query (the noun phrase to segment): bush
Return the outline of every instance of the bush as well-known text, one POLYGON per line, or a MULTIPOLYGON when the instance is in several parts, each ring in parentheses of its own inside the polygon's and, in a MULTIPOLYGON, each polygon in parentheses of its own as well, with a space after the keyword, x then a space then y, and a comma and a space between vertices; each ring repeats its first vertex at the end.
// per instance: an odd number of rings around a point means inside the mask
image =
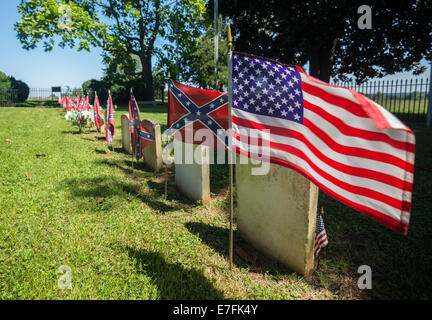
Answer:
POLYGON ((27 99, 29 95, 30 89, 26 83, 22 81, 18 80, 11 76, 10 78, 11 86, 12 89, 16 90, 16 96, 17 102, 23 102, 27 99))
POLYGON ((135 97, 138 101, 141 100, 144 95, 144 85, 142 81, 138 78, 134 79, 127 79, 121 76, 111 76, 110 78, 106 77, 101 80, 90 79, 86 81, 82 84, 82 90, 89 94, 90 101, 94 101, 94 91, 97 91, 98 96, 101 104, 105 105, 108 97, 108 90, 111 90, 111 94, 114 104, 127 104, 130 99, 130 88, 132 88, 135 97))
POLYGON ((82 91, 89 95, 89 100, 92 105, 94 101, 94 94, 96 90, 98 97, 101 104, 107 99, 108 95, 108 90, 109 86, 106 82, 102 80, 91 79, 86 81, 82 84, 82 91))

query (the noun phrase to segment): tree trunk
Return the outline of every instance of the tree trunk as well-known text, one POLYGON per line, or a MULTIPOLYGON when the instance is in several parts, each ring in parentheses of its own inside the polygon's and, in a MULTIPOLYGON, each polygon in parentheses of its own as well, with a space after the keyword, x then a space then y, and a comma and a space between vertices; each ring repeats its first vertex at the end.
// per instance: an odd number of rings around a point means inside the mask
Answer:
POLYGON ((309 53, 309 74, 325 82, 330 82, 330 75, 331 71, 334 61, 334 53, 336 45, 336 38, 330 44, 324 45, 319 46, 310 48, 309 53))
POLYGON ((141 57, 142 71, 142 79, 144 83, 144 95, 143 97, 144 101, 154 101, 153 79, 152 75, 151 58, 152 57, 146 56, 142 58, 141 57))

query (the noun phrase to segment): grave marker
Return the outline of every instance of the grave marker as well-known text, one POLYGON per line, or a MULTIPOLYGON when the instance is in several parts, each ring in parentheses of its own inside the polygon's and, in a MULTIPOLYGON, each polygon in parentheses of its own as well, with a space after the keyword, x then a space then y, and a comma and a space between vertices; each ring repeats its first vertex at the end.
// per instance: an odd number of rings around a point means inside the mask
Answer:
POLYGON ((129 154, 132 154, 131 143, 130 124, 129 115, 127 114, 122 114, 121 119, 122 131, 121 129, 122 135, 122 147, 125 152, 129 154))
POLYGON ((317 211, 318 187, 294 170, 270 163, 270 169, 267 175, 251 175, 251 170, 254 166, 251 161, 243 156, 237 156, 236 174, 237 196, 237 226, 242 237, 253 245, 264 254, 271 258, 281 262, 290 269, 300 274, 308 276, 312 274, 314 266, 314 241, 317 211))
POLYGON ((160 170, 163 164, 162 159, 161 133, 160 125, 155 121, 151 119, 143 119, 142 123, 145 129, 154 137, 154 141, 149 144, 143 148, 143 160, 146 165, 156 172, 160 170))

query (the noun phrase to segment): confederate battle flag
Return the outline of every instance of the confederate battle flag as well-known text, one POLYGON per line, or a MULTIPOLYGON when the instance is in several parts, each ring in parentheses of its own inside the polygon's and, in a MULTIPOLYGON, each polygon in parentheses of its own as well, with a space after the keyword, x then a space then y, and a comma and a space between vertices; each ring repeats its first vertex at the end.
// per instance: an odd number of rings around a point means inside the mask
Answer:
POLYGON ((114 121, 114 111, 113 104, 111 96, 109 96, 108 99, 107 103, 106 120, 106 126, 105 124, 106 130, 106 141, 110 144, 114 143, 113 142, 114 132, 115 128, 114 121))
POLYGON ((79 96, 80 95, 76 95, 75 100, 73 102, 74 109, 77 109, 80 101, 79 96))
POLYGON ((134 96, 132 94, 129 104, 129 117, 130 121, 131 141, 133 153, 135 154, 137 161, 141 158, 143 154, 143 148, 154 140, 154 138, 144 127, 141 121, 140 113, 139 108, 134 96))
POLYGON ((96 93, 95 92, 94 109, 94 118, 96 127, 98 131, 100 131, 100 127, 105 123, 101 114, 101 109, 98 97, 96 93))
POLYGON ((62 104, 63 108, 67 111, 71 111, 74 105, 72 101, 69 97, 64 97, 62 100, 62 104))
POLYGON ((228 128, 228 98, 227 94, 217 91, 207 90, 201 89, 186 85, 170 80, 168 94, 168 128, 167 133, 184 142, 224 148, 228 146, 228 137, 225 133, 228 128), (198 132, 201 134, 194 134, 200 129, 205 129, 198 132))
POLYGON ((77 111, 80 112, 85 110, 85 106, 86 100, 85 96, 83 96, 80 101, 77 107, 77 111))

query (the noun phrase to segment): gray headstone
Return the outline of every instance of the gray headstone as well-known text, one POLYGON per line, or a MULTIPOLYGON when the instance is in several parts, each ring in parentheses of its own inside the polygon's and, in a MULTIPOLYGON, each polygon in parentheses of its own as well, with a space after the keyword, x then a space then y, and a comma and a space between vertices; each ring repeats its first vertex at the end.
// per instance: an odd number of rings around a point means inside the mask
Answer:
POLYGON ((291 169, 271 163, 269 171, 266 175, 252 175, 251 170, 254 166, 245 156, 237 156, 236 167, 237 209, 237 226, 242 237, 267 256, 281 262, 290 269, 303 275, 311 276, 314 266, 314 244, 317 210, 318 188, 302 175, 291 169))
POLYGON ((122 141, 122 147, 125 152, 131 154, 132 152, 131 147, 131 143, 130 124, 129 115, 127 114, 123 114, 121 115, 122 141))
POLYGON ((204 203, 210 200, 210 188, 209 165, 209 147, 201 145, 197 145, 181 142, 175 139, 174 144, 175 172, 175 178, 176 184, 179 190, 190 199, 194 201, 202 200, 204 203))
POLYGON ((146 165, 156 172, 160 170, 163 164, 162 159, 161 133, 160 125, 155 121, 151 119, 145 119, 141 121, 143 125, 155 139, 155 140, 147 145, 143 150, 143 160, 146 165))

